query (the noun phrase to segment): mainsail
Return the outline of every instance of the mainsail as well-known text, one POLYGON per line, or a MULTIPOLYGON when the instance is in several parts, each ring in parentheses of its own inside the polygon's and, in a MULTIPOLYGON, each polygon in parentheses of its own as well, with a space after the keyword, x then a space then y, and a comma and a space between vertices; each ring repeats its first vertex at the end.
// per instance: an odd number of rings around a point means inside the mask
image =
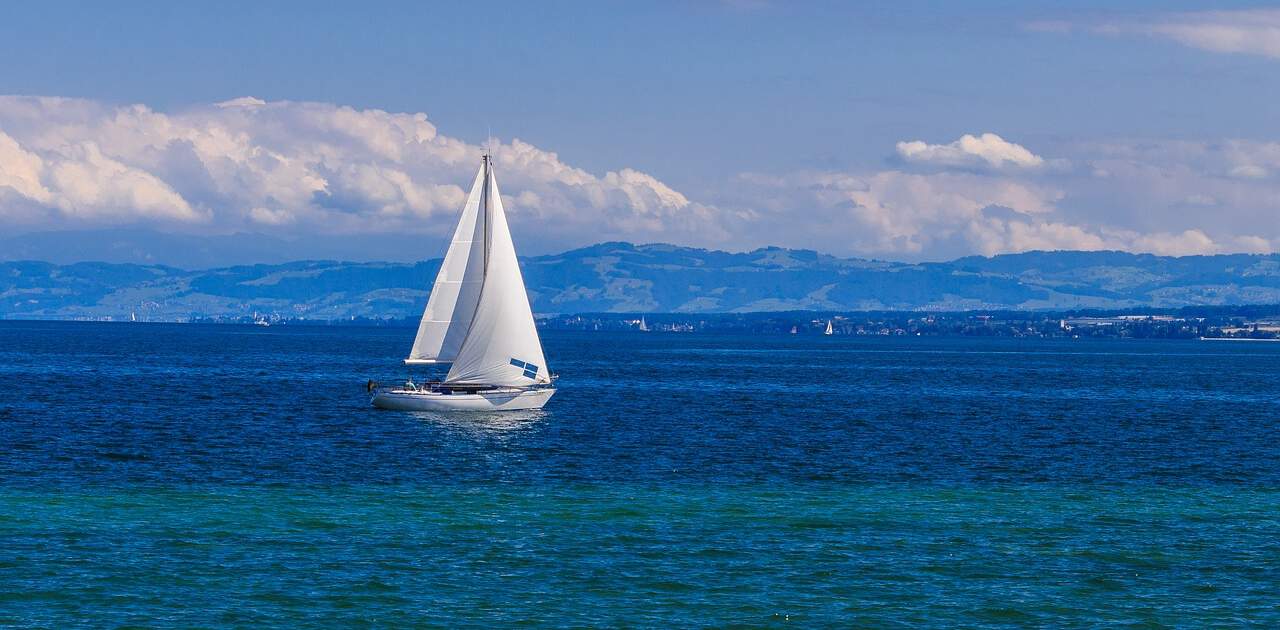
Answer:
POLYGON ((490 159, 486 156, 432 293, 408 363, 453 363, 446 379, 446 383, 512 386, 526 386, 551 381, 525 289, 490 159), (446 282, 439 309, 433 311, 442 278, 446 282))

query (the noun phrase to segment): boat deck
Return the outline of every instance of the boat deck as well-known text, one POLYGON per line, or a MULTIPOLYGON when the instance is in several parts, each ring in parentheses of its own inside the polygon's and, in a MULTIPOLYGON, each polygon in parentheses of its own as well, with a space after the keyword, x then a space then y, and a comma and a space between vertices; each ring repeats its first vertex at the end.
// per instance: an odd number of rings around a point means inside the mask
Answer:
POLYGON ((440 381, 430 381, 425 383, 415 383, 411 382, 393 386, 378 386, 374 384, 370 389, 374 391, 383 391, 402 394, 419 394, 456 395, 490 393, 515 393, 550 388, 551 384, 537 384, 524 387, 478 384, 451 384, 440 381))

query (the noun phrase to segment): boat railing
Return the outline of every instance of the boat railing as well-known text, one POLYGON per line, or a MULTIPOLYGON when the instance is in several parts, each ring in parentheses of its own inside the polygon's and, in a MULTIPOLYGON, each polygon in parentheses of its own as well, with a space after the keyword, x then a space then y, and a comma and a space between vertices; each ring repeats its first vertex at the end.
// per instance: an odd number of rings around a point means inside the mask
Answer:
POLYGON ((374 394, 406 391, 416 393, 439 393, 458 394, 503 391, 518 391, 537 390, 553 388, 558 375, 552 375, 552 382, 532 384, 524 387, 510 386, 473 385, 457 384, 448 384, 442 381, 428 381, 424 382, 406 381, 398 384, 386 385, 370 380, 367 386, 367 391, 374 394))

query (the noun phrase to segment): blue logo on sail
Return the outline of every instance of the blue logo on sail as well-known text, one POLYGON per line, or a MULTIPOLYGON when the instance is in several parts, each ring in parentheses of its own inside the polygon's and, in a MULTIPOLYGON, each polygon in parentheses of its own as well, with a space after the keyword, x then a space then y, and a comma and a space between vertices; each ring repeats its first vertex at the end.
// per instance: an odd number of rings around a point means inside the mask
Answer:
POLYGON ((537 373, 539 369, 537 365, 519 360, 515 358, 510 358, 510 364, 524 370, 523 376, 532 379, 536 379, 537 373))

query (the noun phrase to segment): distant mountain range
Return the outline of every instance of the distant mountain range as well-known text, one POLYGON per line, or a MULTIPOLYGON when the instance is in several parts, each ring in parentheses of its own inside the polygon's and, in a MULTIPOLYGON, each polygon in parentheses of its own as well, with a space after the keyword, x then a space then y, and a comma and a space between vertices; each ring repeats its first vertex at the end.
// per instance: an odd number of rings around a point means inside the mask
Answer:
POLYGON ((446 235, 434 238, 408 234, 321 236, 311 235, 306 238, 286 239, 258 233, 241 233, 209 236, 159 232, 150 228, 121 228, 35 232, 0 238, 0 261, 38 260, 62 264, 90 261, 174 266, 185 269, 205 269, 239 264, 279 263, 316 258, 363 261, 374 260, 408 262, 421 258, 421 252, 448 244, 446 235), (377 258, 370 258, 367 252, 380 252, 377 258))
MULTIPOLYGON (((745 312, 799 310, 823 311, 1125 308, 1280 303, 1280 255, 1233 255, 1170 257, 1118 252, 1034 252, 919 264, 840 258, 805 250, 766 248, 740 254, 659 244, 645 245, 611 242, 551 255, 522 258, 522 268, 536 313, 635 312, 745 312)), ((309 261, 224 267, 195 271, 160 265, 91 262, 67 264, 23 261, 0 262, 0 318, 96 318, 162 320, 253 315, 332 320, 356 317, 387 318, 418 317, 425 303, 440 260, 412 263, 309 261)))

